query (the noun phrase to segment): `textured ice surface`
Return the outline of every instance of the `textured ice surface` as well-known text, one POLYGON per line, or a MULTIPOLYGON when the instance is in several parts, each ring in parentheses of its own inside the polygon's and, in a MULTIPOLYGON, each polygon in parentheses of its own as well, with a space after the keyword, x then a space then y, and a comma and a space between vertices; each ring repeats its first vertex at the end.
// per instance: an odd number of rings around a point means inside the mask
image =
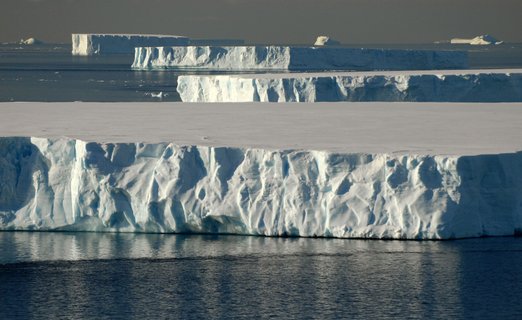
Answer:
POLYGON ((241 148, 182 146, 166 143, 100 143, 60 138, 18 138, 0 138, 0 181, 0 228, 22 230, 67 230, 88 231, 228 233, 279 236, 284 235, 383 238, 438 239, 492 235, 513 235, 522 228, 522 153, 474 156, 447 156, 380 154, 342 154, 314 151, 281 151, 241 148))
POLYGON ((333 39, 328 36, 318 36, 314 44, 314 46, 325 46, 340 45, 340 42, 333 39))
POLYGON ((120 34, 72 34, 72 55, 87 55, 110 54, 132 54, 135 47, 146 46, 164 46, 187 45, 190 39, 181 36, 163 35, 120 34))
POLYGON ((369 49, 318 47, 259 46, 238 46, 234 47, 220 46, 200 46, 154 47, 146 47, 136 48, 133 67, 142 69, 157 68, 192 68, 216 70, 377 70, 458 69, 467 67, 467 53, 460 51, 436 51, 369 49))
POLYGON ((200 75, 185 75, 178 78, 177 90, 183 102, 248 102, 252 101, 271 102, 308 102, 331 101, 415 101, 424 102, 428 101, 439 102, 509 102, 522 101, 522 70, 471 70, 469 71, 437 71, 429 73, 408 72, 380 74, 376 73, 314 74, 306 74, 222 75, 218 76, 200 75))
POLYGON ((293 104, 77 103, 0 103, 0 172, 0 229, 37 230, 83 230, 143 232, 198 232, 279 235, 396 238, 445 238, 490 235, 512 235, 522 228, 522 141, 519 136, 522 125, 522 104, 342 103, 293 104))

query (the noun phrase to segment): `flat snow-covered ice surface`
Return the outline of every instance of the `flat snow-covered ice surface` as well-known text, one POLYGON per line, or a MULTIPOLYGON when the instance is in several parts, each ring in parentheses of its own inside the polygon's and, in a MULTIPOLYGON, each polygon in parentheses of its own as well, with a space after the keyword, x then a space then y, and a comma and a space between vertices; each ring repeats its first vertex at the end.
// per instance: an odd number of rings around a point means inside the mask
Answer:
POLYGON ((0 103, 0 136, 66 137, 95 142, 171 142, 181 145, 221 146, 245 148, 318 150, 347 153, 403 153, 471 155, 522 151, 522 103, 491 104, 449 103, 412 103, 396 102, 342 103, 304 103, 300 104, 284 103, 277 104, 263 103, 220 103, 216 104, 194 103, 0 103))
POLYGON ((518 234, 522 231, 522 141, 522 104, 351 103, 281 104, 79 103, 3 103, 0 109, 0 230, 58 230, 136 232, 183 232, 342 237, 420 239, 440 239, 518 234))

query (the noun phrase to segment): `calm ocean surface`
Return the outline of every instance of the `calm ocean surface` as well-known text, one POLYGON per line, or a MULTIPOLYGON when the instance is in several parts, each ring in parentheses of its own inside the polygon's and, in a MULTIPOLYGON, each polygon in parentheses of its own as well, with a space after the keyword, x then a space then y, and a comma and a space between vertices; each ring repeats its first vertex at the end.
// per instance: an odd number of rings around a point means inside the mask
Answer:
POLYGON ((164 318, 197 319, 215 318, 220 319, 238 318, 373 319, 391 318, 400 319, 522 319, 522 238, 493 238, 435 242, 431 241, 391 241, 224 236, 128 234, 0 232, 0 319, 23 318, 87 318, 104 319, 125 318, 148 319, 164 318))
MULTIPOLYGON (((89 101, 121 102, 130 101, 179 101, 181 97, 176 93, 177 76, 183 73, 179 71, 138 71, 130 69, 134 56, 120 55, 89 57, 77 57, 70 54, 71 48, 70 44, 60 44, 28 46, 5 44, 0 46, 0 102, 13 101, 89 101), (155 97, 161 92, 162 98, 155 97)), ((430 44, 426 45, 365 45, 365 47, 409 49, 450 50, 469 50, 470 68, 511 68, 522 67, 522 44, 507 44, 496 46, 460 46, 444 44, 430 44)), ((198 72, 204 74, 209 72, 198 72)))

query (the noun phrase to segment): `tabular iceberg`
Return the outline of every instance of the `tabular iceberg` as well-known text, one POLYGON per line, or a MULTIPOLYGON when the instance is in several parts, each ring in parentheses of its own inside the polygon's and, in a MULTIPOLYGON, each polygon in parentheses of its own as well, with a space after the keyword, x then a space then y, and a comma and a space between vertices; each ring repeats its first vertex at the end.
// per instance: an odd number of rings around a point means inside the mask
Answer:
POLYGON ((340 42, 331 38, 328 36, 318 36, 314 44, 314 46, 331 46, 340 45, 340 42))
POLYGON ((222 75, 218 76, 198 75, 179 76, 177 89, 183 102, 315 102, 338 101, 399 101, 438 102, 513 102, 522 101, 522 70, 510 70, 517 73, 509 73, 498 71, 481 70, 474 73, 456 73, 424 74, 420 73, 374 74, 367 75, 361 74, 344 74, 334 75, 326 73, 313 75, 301 74, 283 75, 279 74, 249 75, 222 75))
POLYGON ((441 156, 402 154, 340 154, 316 151, 280 151, 242 148, 183 146, 166 143, 100 143, 61 138, 0 138, 0 230, 61 230, 139 232, 188 232, 221 233, 280 236, 284 235, 305 236, 422 239, 442 239, 491 235, 513 235, 522 229, 522 153, 468 156, 441 156))
POLYGON ((132 54, 135 47, 150 46, 167 46, 188 45, 189 41, 188 37, 168 35, 155 35, 133 34, 72 34, 72 54, 75 55, 84 55, 82 56, 105 54, 132 54))
POLYGON ((132 67, 141 69, 162 68, 225 70, 380 70, 457 69, 468 68, 467 53, 460 51, 438 51, 363 49, 332 47, 299 47, 277 46, 237 46, 233 47, 201 46, 185 46, 167 47, 144 47, 136 48, 134 61, 132 67))
POLYGON ((450 40, 451 45, 452 44, 460 44, 479 45, 499 45, 503 43, 503 41, 500 41, 490 35, 482 35, 474 38, 470 39, 455 38, 450 40))

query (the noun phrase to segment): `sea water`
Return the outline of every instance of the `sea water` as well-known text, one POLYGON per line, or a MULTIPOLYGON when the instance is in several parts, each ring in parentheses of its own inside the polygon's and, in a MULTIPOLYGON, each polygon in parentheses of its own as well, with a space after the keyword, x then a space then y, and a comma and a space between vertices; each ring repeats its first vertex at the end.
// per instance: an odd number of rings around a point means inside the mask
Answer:
MULTIPOLYGON (((71 44, 53 44, 29 46, 14 44, 0 45, 0 102, 17 101, 98 101, 102 102, 153 101, 181 101, 176 91, 177 77, 181 74, 208 74, 208 71, 197 72, 193 71, 188 72, 169 70, 133 70, 131 66, 133 59, 133 55, 113 55, 84 57, 71 55, 71 44)), ((497 46, 477 46, 438 44, 416 45, 390 45, 374 44, 363 46, 370 48, 445 50, 468 50, 470 59, 470 68, 513 68, 522 67, 522 44, 505 44, 497 46)))
POLYGON ((522 238, 490 238, 448 241, 397 241, 254 237, 232 236, 84 233, 0 232, 0 318, 48 318, 141 319, 172 318, 187 319, 274 318, 297 319, 379 319, 384 318, 407 319, 522 319, 522 238))

